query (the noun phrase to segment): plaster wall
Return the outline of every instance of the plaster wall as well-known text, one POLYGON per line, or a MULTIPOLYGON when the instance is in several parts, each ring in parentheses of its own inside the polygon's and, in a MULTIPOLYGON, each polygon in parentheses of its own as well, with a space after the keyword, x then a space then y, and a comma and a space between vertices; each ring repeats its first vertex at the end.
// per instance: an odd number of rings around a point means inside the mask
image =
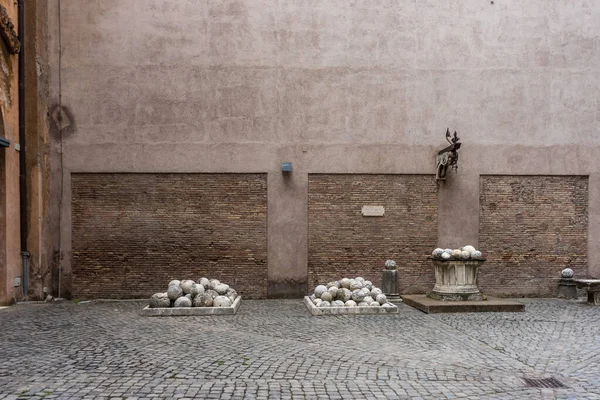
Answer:
POLYGON ((446 127, 457 131, 462 140, 458 175, 452 175, 439 191, 438 242, 443 248, 478 242, 479 175, 589 175, 588 271, 576 271, 600 277, 600 133, 600 101, 597 95, 600 84, 600 3, 582 0, 530 1, 507 0, 490 2, 472 0, 374 1, 346 1, 240 0, 236 1, 154 0, 61 1, 48 0, 48 15, 50 82, 50 107, 62 103, 73 119, 64 130, 53 129, 52 173, 65 179, 53 181, 50 219, 60 222, 64 275, 69 276, 71 232, 70 174, 74 172, 260 172, 268 174, 268 234, 269 288, 271 296, 283 295, 294 284, 306 282, 308 173, 435 174, 434 156, 443 146, 446 127), (281 161, 291 161, 295 169, 289 178, 280 172, 281 161))

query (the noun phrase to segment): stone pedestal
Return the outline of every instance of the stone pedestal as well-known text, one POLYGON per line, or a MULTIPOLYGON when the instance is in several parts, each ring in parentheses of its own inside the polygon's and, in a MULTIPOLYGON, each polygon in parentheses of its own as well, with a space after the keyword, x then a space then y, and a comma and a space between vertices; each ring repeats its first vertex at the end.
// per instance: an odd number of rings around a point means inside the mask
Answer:
POLYGON ((388 270, 384 269, 382 272, 382 282, 381 289, 382 291, 390 302, 402 302, 398 290, 398 270, 388 270))
POLYGON ((558 291, 557 296, 558 298, 573 299, 577 298, 577 286, 575 282, 574 282, 572 278, 561 278, 558 287, 558 291))
POLYGON ((478 270, 479 267, 485 260, 439 260, 432 260, 434 265, 436 282, 433 289, 427 296, 436 300, 449 301, 480 301, 486 299, 480 291, 477 286, 478 270))

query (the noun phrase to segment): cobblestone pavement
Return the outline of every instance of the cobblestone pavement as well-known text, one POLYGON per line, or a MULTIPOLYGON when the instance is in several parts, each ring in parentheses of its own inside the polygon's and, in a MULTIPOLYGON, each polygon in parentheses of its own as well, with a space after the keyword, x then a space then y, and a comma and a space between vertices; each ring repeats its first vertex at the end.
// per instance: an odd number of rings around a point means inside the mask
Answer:
POLYGON ((553 299, 521 299, 527 304, 525 313, 425 314, 402 304, 398 315, 312 317, 300 300, 273 301, 244 301, 236 316, 151 318, 140 316, 141 302, 106 302, 42 304, 21 304, 0 310, 0 399, 174 398, 239 399, 329 398, 334 399, 461 398, 484 399, 600 399, 600 308, 579 302, 553 299), (558 390, 526 387, 522 377, 537 378, 555 377, 567 386, 558 390))

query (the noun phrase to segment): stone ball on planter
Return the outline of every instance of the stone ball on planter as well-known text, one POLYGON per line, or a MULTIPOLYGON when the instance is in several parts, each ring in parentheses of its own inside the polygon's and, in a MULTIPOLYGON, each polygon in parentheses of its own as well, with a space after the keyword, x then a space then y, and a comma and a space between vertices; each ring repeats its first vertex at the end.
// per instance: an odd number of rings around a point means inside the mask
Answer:
POLYGON ((351 281, 350 290, 355 290, 364 288, 362 282, 355 280, 352 283, 351 281))
POLYGON ((216 287, 212 288, 220 295, 224 295, 227 291, 229 288, 230 287, 226 284, 220 283, 217 285, 214 286, 216 287))
POLYGON ((331 305, 335 307, 342 307, 346 304, 342 301, 340 300, 336 300, 332 302, 331 305))
POLYGON ((370 305, 368 306, 373 307, 378 307, 381 305, 378 302, 374 301, 368 304, 370 305))
POLYGON ((452 257, 456 258, 460 258, 461 256, 461 250, 457 249, 454 249, 451 254, 452 256, 452 257))
POLYGON ((192 287, 189 293, 195 298, 198 294, 201 294, 205 292, 204 286, 202 284, 196 283, 195 283, 192 287))
POLYGON ((213 301, 213 307, 230 307, 232 303, 230 299, 228 297, 224 296, 217 296, 213 301))
POLYGON ((236 291, 235 290, 230 288, 226 293, 225 295, 230 298, 231 301, 233 302, 237 296, 238 296, 236 291))
POLYGON ((373 297, 369 296, 364 296, 366 297, 362 300, 365 302, 369 304, 370 304, 376 300, 373 297))
POLYGON ((184 294, 186 294, 190 293, 192 287, 195 283, 194 281, 190 280, 183 280, 181 283, 181 287, 183 291, 184 294))
POLYGON ((321 295, 321 299, 324 301, 331 302, 333 299, 333 297, 330 292, 326 291, 321 295))
POLYGON ((452 257, 451 253, 444 251, 441 256, 441 258, 447 260, 451 258, 452 257))
POLYGON ((317 306, 318 307, 330 307, 330 302, 326 301, 324 301, 320 302, 317 306))
POLYGON ((465 251, 469 252, 471 254, 476 251, 475 247, 470 245, 467 245, 463 247, 462 250, 465 251))
POLYGON ((480 251, 476 250, 477 251, 474 251, 471 255, 472 258, 477 259, 482 258, 482 253, 480 251))
POLYGON ((313 301, 313 305, 314 303, 317 307, 322 301, 324 301, 319 298, 315 298, 313 301))
POLYGON ((364 296, 369 296, 371 292, 368 288, 364 287, 361 289, 360 290, 366 295, 364 296))
POLYGON ((355 280, 361 282, 361 284, 364 284, 365 280, 363 277, 356 277, 355 280))
POLYGON ((340 286, 343 288, 349 289, 350 287, 350 279, 348 278, 343 278, 340 282, 340 286))
POLYGON ((168 286, 180 286, 181 282, 180 280, 173 280, 169 282, 168 286))
POLYGON ((194 298, 193 305, 195 307, 211 307, 213 304, 213 299, 211 295, 207 293, 201 293, 203 294, 199 294, 194 298))
POLYGON ((572 278, 574 275, 574 271, 570 268, 566 268, 562 270, 561 274, 562 278, 572 278))
POLYGON ((190 303, 193 299, 192 295, 188 293, 189 294, 187 294, 182 297, 185 297, 189 299, 190 301, 190 303))
POLYGON ((451 254, 453 250, 453 249, 446 248, 445 250, 444 248, 444 252, 451 254))
POLYGON ((170 300, 176 300, 179 298, 183 296, 183 292, 182 288, 178 285, 170 285, 167 291, 167 295, 170 300))
POLYGON ((190 307, 192 306, 192 302, 191 299, 185 296, 176 299, 173 307, 177 308, 186 307, 190 307))
POLYGON ((201 277, 199 281, 198 281, 204 288, 205 289, 209 289, 210 284, 210 280, 209 279, 205 277, 201 277))
POLYGON ((370 305, 366 302, 362 301, 358 303, 358 306, 368 306, 370 305))
POLYGON ((219 296, 218 292, 214 291, 216 290, 208 289, 210 290, 206 290, 205 293, 209 294, 213 299, 217 297, 218 296, 219 296))
POLYGON ((327 287, 323 285, 319 285, 315 288, 314 292, 315 296, 319 298, 320 298, 323 293, 327 291, 327 287))
POLYGON ((464 260, 466 260, 470 258, 471 257, 471 253, 467 251, 463 251, 465 250, 461 251, 460 258, 464 260))
POLYGON ((345 288, 343 288, 339 290, 338 291, 337 299, 342 301, 345 302, 346 302, 352 298, 352 293, 349 289, 345 288))
POLYGON ((383 304, 387 303, 387 298, 385 294, 378 294, 375 299, 379 304, 383 305, 383 304))
POLYGON ((166 308, 170 307, 170 300, 166 292, 162 293, 156 293, 152 295, 149 303, 149 307, 152 308, 166 308))
POLYGON ((348 307, 356 307, 357 305, 357 303, 353 300, 349 300, 345 302, 345 306, 348 307))
POLYGON ((339 288, 340 284, 338 281, 333 281, 331 282, 330 282, 326 285, 328 289, 332 287, 334 287, 339 288))
POLYGON ((364 287, 370 290, 374 287, 373 286, 372 282, 367 280, 367 281, 364 282, 364 287))
POLYGON ((358 303, 364 300, 365 296, 365 294, 359 289, 352 291, 352 300, 356 301, 358 303))
POLYGON ((370 295, 375 298, 377 298, 378 295, 383 294, 382 290, 376 287, 372 289, 370 295))
POLYGON ((339 290, 337 287, 333 286, 329 288, 328 291, 331 295, 333 300, 334 299, 338 296, 337 295, 339 290))
POLYGON ((433 258, 440 258, 442 253, 444 252, 444 249, 439 248, 435 248, 437 249, 433 250, 432 255, 433 258))

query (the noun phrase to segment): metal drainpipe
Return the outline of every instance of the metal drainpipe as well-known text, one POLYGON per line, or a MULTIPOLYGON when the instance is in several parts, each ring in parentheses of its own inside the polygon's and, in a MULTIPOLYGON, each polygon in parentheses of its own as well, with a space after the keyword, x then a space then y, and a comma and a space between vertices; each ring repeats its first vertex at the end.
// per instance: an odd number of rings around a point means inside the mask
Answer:
POLYGON ((18 57, 18 95, 19 129, 19 142, 20 146, 19 159, 20 181, 20 226, 21 246, 22 268, 22 277, 23 297, 28 298, 28 265, 29 255, 27 243, 28 230, 27 227, 27 190, 26 167, 26 155, 25 104, 25 31, 24 27, 25 23, 25 19, 24 0, 18 0, 18 34, 21 45, 20 51, 18 57))

